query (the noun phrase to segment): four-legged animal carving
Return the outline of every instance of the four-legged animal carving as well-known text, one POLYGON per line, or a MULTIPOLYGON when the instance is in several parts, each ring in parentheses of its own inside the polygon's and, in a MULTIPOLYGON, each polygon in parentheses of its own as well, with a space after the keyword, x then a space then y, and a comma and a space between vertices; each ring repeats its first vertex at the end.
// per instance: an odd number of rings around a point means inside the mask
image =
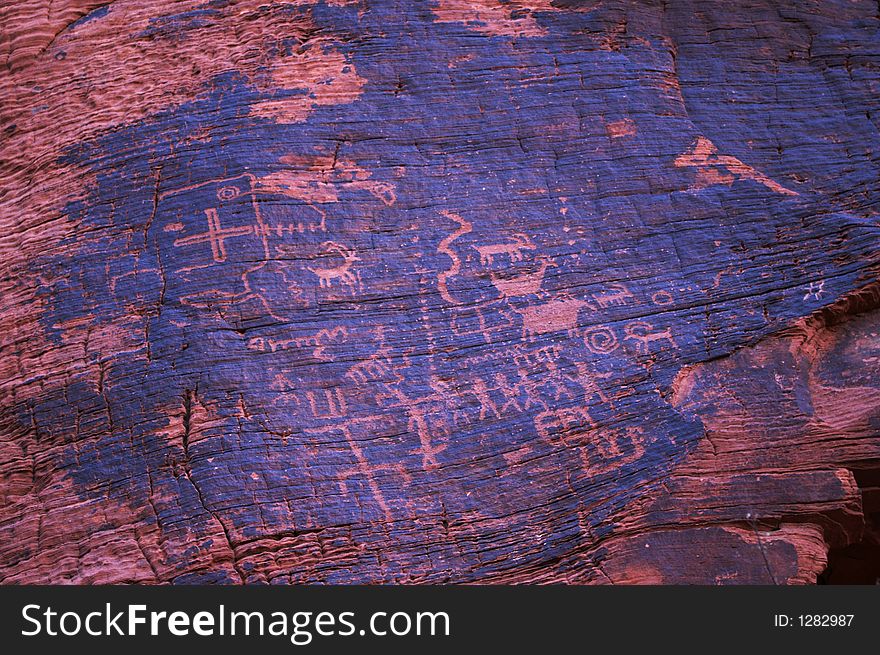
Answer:
POLYGON ((513 242, 494 244, 490 244, 482 246, 472 246, 480 253, 480 263, 486 265, 492 265, 494 256, 506 254, 510 257, 511 262, 523 261, 523 250, 534 250, 536 247, 527 235, 520 233, 513 234, 513 242))
POLYGON ((625 305, 627 301, 634 300, 633 294, 628 290, 626 286, 620 283, 614 283, 610 285, 611 291, 595 294, 593 297, 602 309, 616 305, 625 305))
POLYGON ((636 349, 643 354, 647 354, 650 349, 649 343, 657 341, 667 341, 673 348, 677 345, 672 335, 670 328, 655 331, 652 325, 643 321, 634 321, 626 325, 624 329, 626 335, 624 340, 631 340, 636 342, 636 349))
POLYGON ((353 287, 358 282, 358 278, 351 270, 353 263, 361 259, 354 254, 354 251, 331 241, 327 241, 322 244, 322 254, 329 255, 337 255, 343 259, 343 263, 337 266, 324 268, 324 267, 315 268, 309 267, 305 268, 318 276, 320 288, 329 288, 334 279, 353 287))

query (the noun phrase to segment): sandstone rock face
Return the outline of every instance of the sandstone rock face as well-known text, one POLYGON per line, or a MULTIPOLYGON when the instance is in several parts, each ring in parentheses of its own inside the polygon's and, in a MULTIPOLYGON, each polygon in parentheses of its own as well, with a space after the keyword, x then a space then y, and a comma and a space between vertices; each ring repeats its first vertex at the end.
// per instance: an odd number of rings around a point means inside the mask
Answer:
POLYGON ((880 18, 876 1, 761 0, 745 5, 711 2, 372 0, 28 0, 0 6, 0 569, 3 583, 445 583, 808 583, 880 576, 880 204, 880 18))

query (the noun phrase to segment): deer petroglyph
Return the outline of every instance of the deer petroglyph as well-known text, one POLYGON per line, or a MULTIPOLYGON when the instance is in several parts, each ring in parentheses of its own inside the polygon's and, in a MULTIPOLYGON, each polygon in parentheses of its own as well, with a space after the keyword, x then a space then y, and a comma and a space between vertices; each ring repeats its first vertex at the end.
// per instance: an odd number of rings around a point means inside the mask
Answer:
POLYGON ((350 249, 331 241, 322 243, 322 254, 341 257, 343 262, 337 266, 329 267, 305 267, 318 277, 320 288, 330 288, 333 280, 338 280, 344 284, 354 287, 359 280, 352 270, 353 263, 361 259, 350 249))

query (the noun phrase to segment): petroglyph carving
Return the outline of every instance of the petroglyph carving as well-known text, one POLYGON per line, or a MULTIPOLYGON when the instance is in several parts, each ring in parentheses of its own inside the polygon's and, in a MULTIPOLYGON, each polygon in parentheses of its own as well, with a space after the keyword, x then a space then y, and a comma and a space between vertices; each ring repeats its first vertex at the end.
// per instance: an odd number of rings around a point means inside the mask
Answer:
POLYGON ((383 202, 387 206, 391 206, 395 204, 396 200, 396 194, 395 187, 389 183, 379 182, 374 182, 369 189, 370 193, 375 197, 383 202))
MULTIPOLYGON (((423 460, 423 470, 430 471, 437 469, 439 465, 436 456, 448 447, 444 444, 435 447, 432 435, 432 430, 429 425, 428 412, 422 406, 437 401, 436 394, 421 398, 410 398, 401 388, 395 387, 390 389, 388 395, 398 401, 397 406, 405 410, 408 416, 408 430, 417 432, 420 442, 420 450, 423 460)), ((441 429, 446 432, 445 425, 440 425, 441 429)))
POLYGON ((564 330, 572 332, 577 328, 578 313, 583 308, 595 309, 591 303, 570 297, 560 297, 540 305, 532 306, 516 310, 523 318, 523 338, 530 338, 540 334, 546 334, 564 330))
POLYGON ((593 298, 602 309, 612 306, 618 306, 625 305, 627 301, 634 300, 634 296, 623 283, 614 283, 610 285, 611 291, 601 293, 593 294, 593 298))
POLYGON ((542 397, 541 384, 529 375, 529 371, 521 367, 517 368, 518 380, 515 387, 525 395, 525 400, 522 407, 527 410, 533 407, 540 407, 545 411, 549 409, 547 404, 542 397))
POLYGON ((584 394, 584 403, 588 406, 594 396, 598 396, 602 402, 607 403, 613 407, 614 403, 606 395, 603 390, 596 382, 596 378, 603 379, 607 379, 611 377, 611 373, 598 374, 591 370, 585 362, 577 361, 575 365, 577 372, 577 376, 570 376, 569 379, 580 385, 584 394))
POLYGON ((487 345, 493 342, 491 337, 493 333, 503 332, 515 325, 515 320, 511 313, 504 310, 500 305, 475 305, 459 309, 455 308, 451 321, 451 327, 454 334, 458 336, 465 336, 479 334, 487 345))
POLYGON ((471 380, 473 392, 480 404, 480 411, 479 416, 480 420, 486 419, 490 411, 496 417, 501 417, 497 406, 491 398, 488 387, 482 378, 477 377, 471 380))
POLYGON ((308 400, 311 411, 314 417, 322 419, 334 419, 343 418, 347 414, 348 408, 342 388, 337 387, 332 389, 324 389, 317 391, 307 391, 306 396, 308 400))
POLYGON ((387 206, 392 206, 396 201, 396 192, 393 184, 372 179, 372 173, 350 159, 339 157, 337 150, 313 155, 298 155, 290 154, 280 157, 280 163, 288 167, 258 178, 257 188, 260 192, 283 195, 304 201, 313 209, 317 210, 316 204, 334 203, 339 201, 341 192, 359 190, 366 191, 387 206))
POLYGON ((354 262, 360 261, 353 250, 332 241, 327 241, 322 244, 322 254, 341 258, 343 262, 337 266, 327 267, 305 267, 319 278, 319 287, 330 288, 333 280, 338 280, 342 283, 353 288, 360 283, 359 277, 351 270, 354 262))
POLYGON ((254 226, 250 225, 230 228, 222 228, 217 208, 209 208, 204 210, 207 220, 208 227, 206 232, 176 239, 173 244, 177 247, 206 242, 210 243, 213 259, 216 263, 222 263, 226 261, 227 255, 225 240, 230 238, 254 234, 254 226))
POLYGON ((522 367, 518 367, 517 370, 518 381, 513 384, 510 389, 518 394, 522 392, 525 396, 523 405, 523 409, 527 410, 534 406, 538 406, 546 410, 548 409, 547 405, 541 398, 542 395, 539 382, 529 375, 529 371, 522 367))
POLYGON ((609 354, 618 348, 619 344, 617 337, 613 330, 606 326, 596 326, 585 329, 584 333, 584 342, 587 348, 592 352, 596 354, 609 354))
MULTIPOLYGON (((288 235, 318 232, 327 232, 326 221, 327 216, 326 211, 318 207, 311 207, 320 217, 320 221, 288 221, 280 220, 270 225, 265 225, 263 229, 266 235, 281 238, 288 235)), ((281 255, 291 253, 292 249, 290 244, 281 244, 276 247, 276 252, 281 255)))
POLYGON ((457 223, 460 227, 450 235, 441 240, 436 251, 447 255, 452 261, 452 265, 445 271, 437 274, 438 284, 438 288, 443 299, 454 304, 458 304, 458 301, 450 295, 447 285, 447 280, 460 272, 461 261, 456 252, 450 246, 455 240, 472 231, 472 224, 456 214, 445 210, 440 212, 443 216, 452 220, 457 223))
POLYGON ((314 346, 312 356, 323 361, 330 361, 325 352, 326 345, 340 338, 344 339, 348 337, 348 332, 345 326, 335 326, 335 327, 322 329, 312 335, 281 340, 265 337, 255 337, 248 340, 247 347, 251 350, 262 352, 276 352, 296 348, 314 346))
POLYGON ((817 283, 815 282, 811 282, 803 299, 805 301, 811 298, 815 300, 819 300, 824 290, 825 281, 823 280, 817 283))
POLYGON ((674 160, 675 167, 692 167, 698 169, 694 189, 698 190, 716 184, 723 184, 730 186, 736 179, 748 179, 758 182, 773 191, 784 195, 797 196, 797 192, 784 187, 733 156, 718 155, 716 146, 707 137, 699 136, 690 152, 681 155, 674 160))
POLYGON ((224 186, 217 190, 217 196, 219 200, 223 201, 227 201, 235 198, 240 195, 240 189, 235 186, 224 186))
MULTIPOLYGON (((254 177, 248 173, 236 177, 212 180, 159 194, 158 230, 161 223, 163 233, 184 233, 173 241, 174 249, 162 255, 177 274, 177 278, 184 287, 190 279, 198 279, 200 271, 221 263, 241 277, 238 288, 210 288, 191 293, 181 293, 180 300, 183 304, 214 311, 225 309, 231 305, 251 305, 279 320, 285 320, 283 316, 278 315, 266 296, 254 284, 251 276, 265 268, 271 259, 268 238, 270 230, 264 221, 253 193, 254 177), (204 231, 187 235, 187 230, 200 223, 203 216, 208 228, 204 231), (205 263, 203 250, 194 247, 208 245, 211 258, 205 263), (210 206, 204 207, 204 193, 210 191, 210 206), (236 239, 234 251, 229 248, 231 239, 236 239), (224 226, 227 221, 234 221, 236 225, 224 226)), ((284 276, 283 270, 274 270, 271 274, 280 274, 296 299, 301 302, 298 287, 284 276)))
POLYGON ((346 372, 345 377, 357 384, 365 384, 369 382, 380 382, 386 384, 392 384, 399 383, 403 378, 401 374, 393 368, 389 358, 391 351, 385 340, 384 328, 379 327, 374 331, 379 344, 375 351, 367 358, 352 365, 346 372))
POLYGON ((560 446, 576 449, 584 470, 592 475, 598 475, 618 469, 641 458, 644 453, 644 435, 639 428, 631 427, 600 430, 585 407, 575 407, 544 411, 535 417, 535 427, 540 439, 552 446, 560 446))
POLYGON ((369 359, 357 363, 351 366, 346 373, 345 377, 350 378, 354 383, 364 384, 371 381, 386 381, 391 375, 391 370, 382 359, 369 359))
POLYGON ((666 306, 672 304, 674 300, 672 295, 670 292, 663 290, 659 290, 652 294, 651 299, 654 304, 660 306, 666 306))
POLYGON ((550 344, 550 345, 528 350, 518 346, 514 350, 514 362, 519 365, 533 366, 534 367, 541 364, 554 363, 559 357, 563 349, 558 344, 550 344))
POLYGON ((386 520, 391 521, 392 517, 390 508, 378 483, 375 474, 383 472, 394 472, 404 476, 405 482, 409 484, 409 477, 404 469, 399 463, 377 464, 370 464, 358 440, 354 438, 348 424, 343 424, 339 426, 328 426, 316 428, 306 428, 305 433, 320 436, 331 435, 335 433, 341 433, 345 441, 355 458, 356 464, 354 468, 338 472, 340 489, 343 494, 348 494, 346 480, 355 477, 360 477, 365 480, 376 503, 383 513, 386 520))
POLYGON ((564 397, 573 397, 565 383, 566 378, 561 371, 555 360, 551 360, 545 361, 544 366, 546 370, 547 384, 551 385, 553 389, 554 400, 557 401, 564 397))
POLYGON ((630 427, 619 429, 597 431, 597 438, 584 445, 580 451, 581 457, 585 470, 594 475, 598 475, 612 471, 639 460, 644 455, 644 436, 640 428, 630 427))
POLYGON ((512 408, 521 413, 523 410, 519 403, 519 397, 520 385, 510 385, 504 373, 496 373, 494 377, 496 386, 501 392, 504 398, 504 403, 501 408, 501 413, 507 412, 508 408, 512 408))
POLYGON ((537 293, 540 289, 547 269, 550 267, 557 267, 555 263, 546 259, 542 259, 538 269, 515 277, 505 277, 492 272, 490 278, 493 284, 504 298, 525 296, 537 293))
POLYGON ((542 347, 532 350, 526 350, 520 347, 514 349, 514 362, 517 366, 521 376, 528 380, 528 387, 536 393, 540 393, 540 388, 546 384, 552 387, 554 400, 558 401, 562 396, 571 397, 571 394, 565 384, 567 377, 563 375, 557 363, 562 350, 560 346, 554 344, 549 346, 542 347))
POLYGON ((581 446, 587 433, 594 428, 595 424, 587 409, 582 407, 574 407, 572 408, 552 409, 539 413, 535 418, 534 423, 538 434, 541 439, 552 446, 562 445, 566 447, 581 446))
POLYGON ((483 354, 466 358, 467 366, 476 366, 487 363, 503 363, 509 360, 512 352, 514 362, 519 365, 536 366, 548 359, 557 359, 561 352, 561 347, 555 343, 531 349, 527 349, 519 345, 514 346, 512 350, 492 350, 483 354))
POLYGON ((663 341, 674 347, 676 346, 670 327, 663 330, 654 330, 653 326, 646 322, 642 321, 635 321, 627 324, 624 328, 625 335, 624 339, 634 341, 637 351, 643 354, 647 354, 650 350, 650 344, 654 342, 663 341))
POLYGON ((635 123, 630 119, 620 119, 622 120, 606 123, 606 132, 611 139, 616 139, 625 137, 634 136, 637 132, 635 123))
POLYGON ((482 246, 472 246, 479 252, 480 258, 480 263, 484 265, 492 265, 494 256, 504 255, 508 255, 511 262, 518 262, 523 260, 523 250, 534 250, 536 247, 531 240, 526 234, 517 233, 512 236, 512 241, 504 243, 491 244, 482 246))

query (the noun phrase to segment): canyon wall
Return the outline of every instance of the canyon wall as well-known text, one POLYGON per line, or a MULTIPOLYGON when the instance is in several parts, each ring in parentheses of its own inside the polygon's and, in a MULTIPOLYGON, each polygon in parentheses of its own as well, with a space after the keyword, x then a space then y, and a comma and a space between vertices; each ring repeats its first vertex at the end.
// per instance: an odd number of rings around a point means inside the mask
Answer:
POLYGON ((0 8, 0 583, 802 583, 876 580, 880 573, 880 138, 880 14, 876 1, 781 0, 773 2, 356 0, 27 0, 0 8))

